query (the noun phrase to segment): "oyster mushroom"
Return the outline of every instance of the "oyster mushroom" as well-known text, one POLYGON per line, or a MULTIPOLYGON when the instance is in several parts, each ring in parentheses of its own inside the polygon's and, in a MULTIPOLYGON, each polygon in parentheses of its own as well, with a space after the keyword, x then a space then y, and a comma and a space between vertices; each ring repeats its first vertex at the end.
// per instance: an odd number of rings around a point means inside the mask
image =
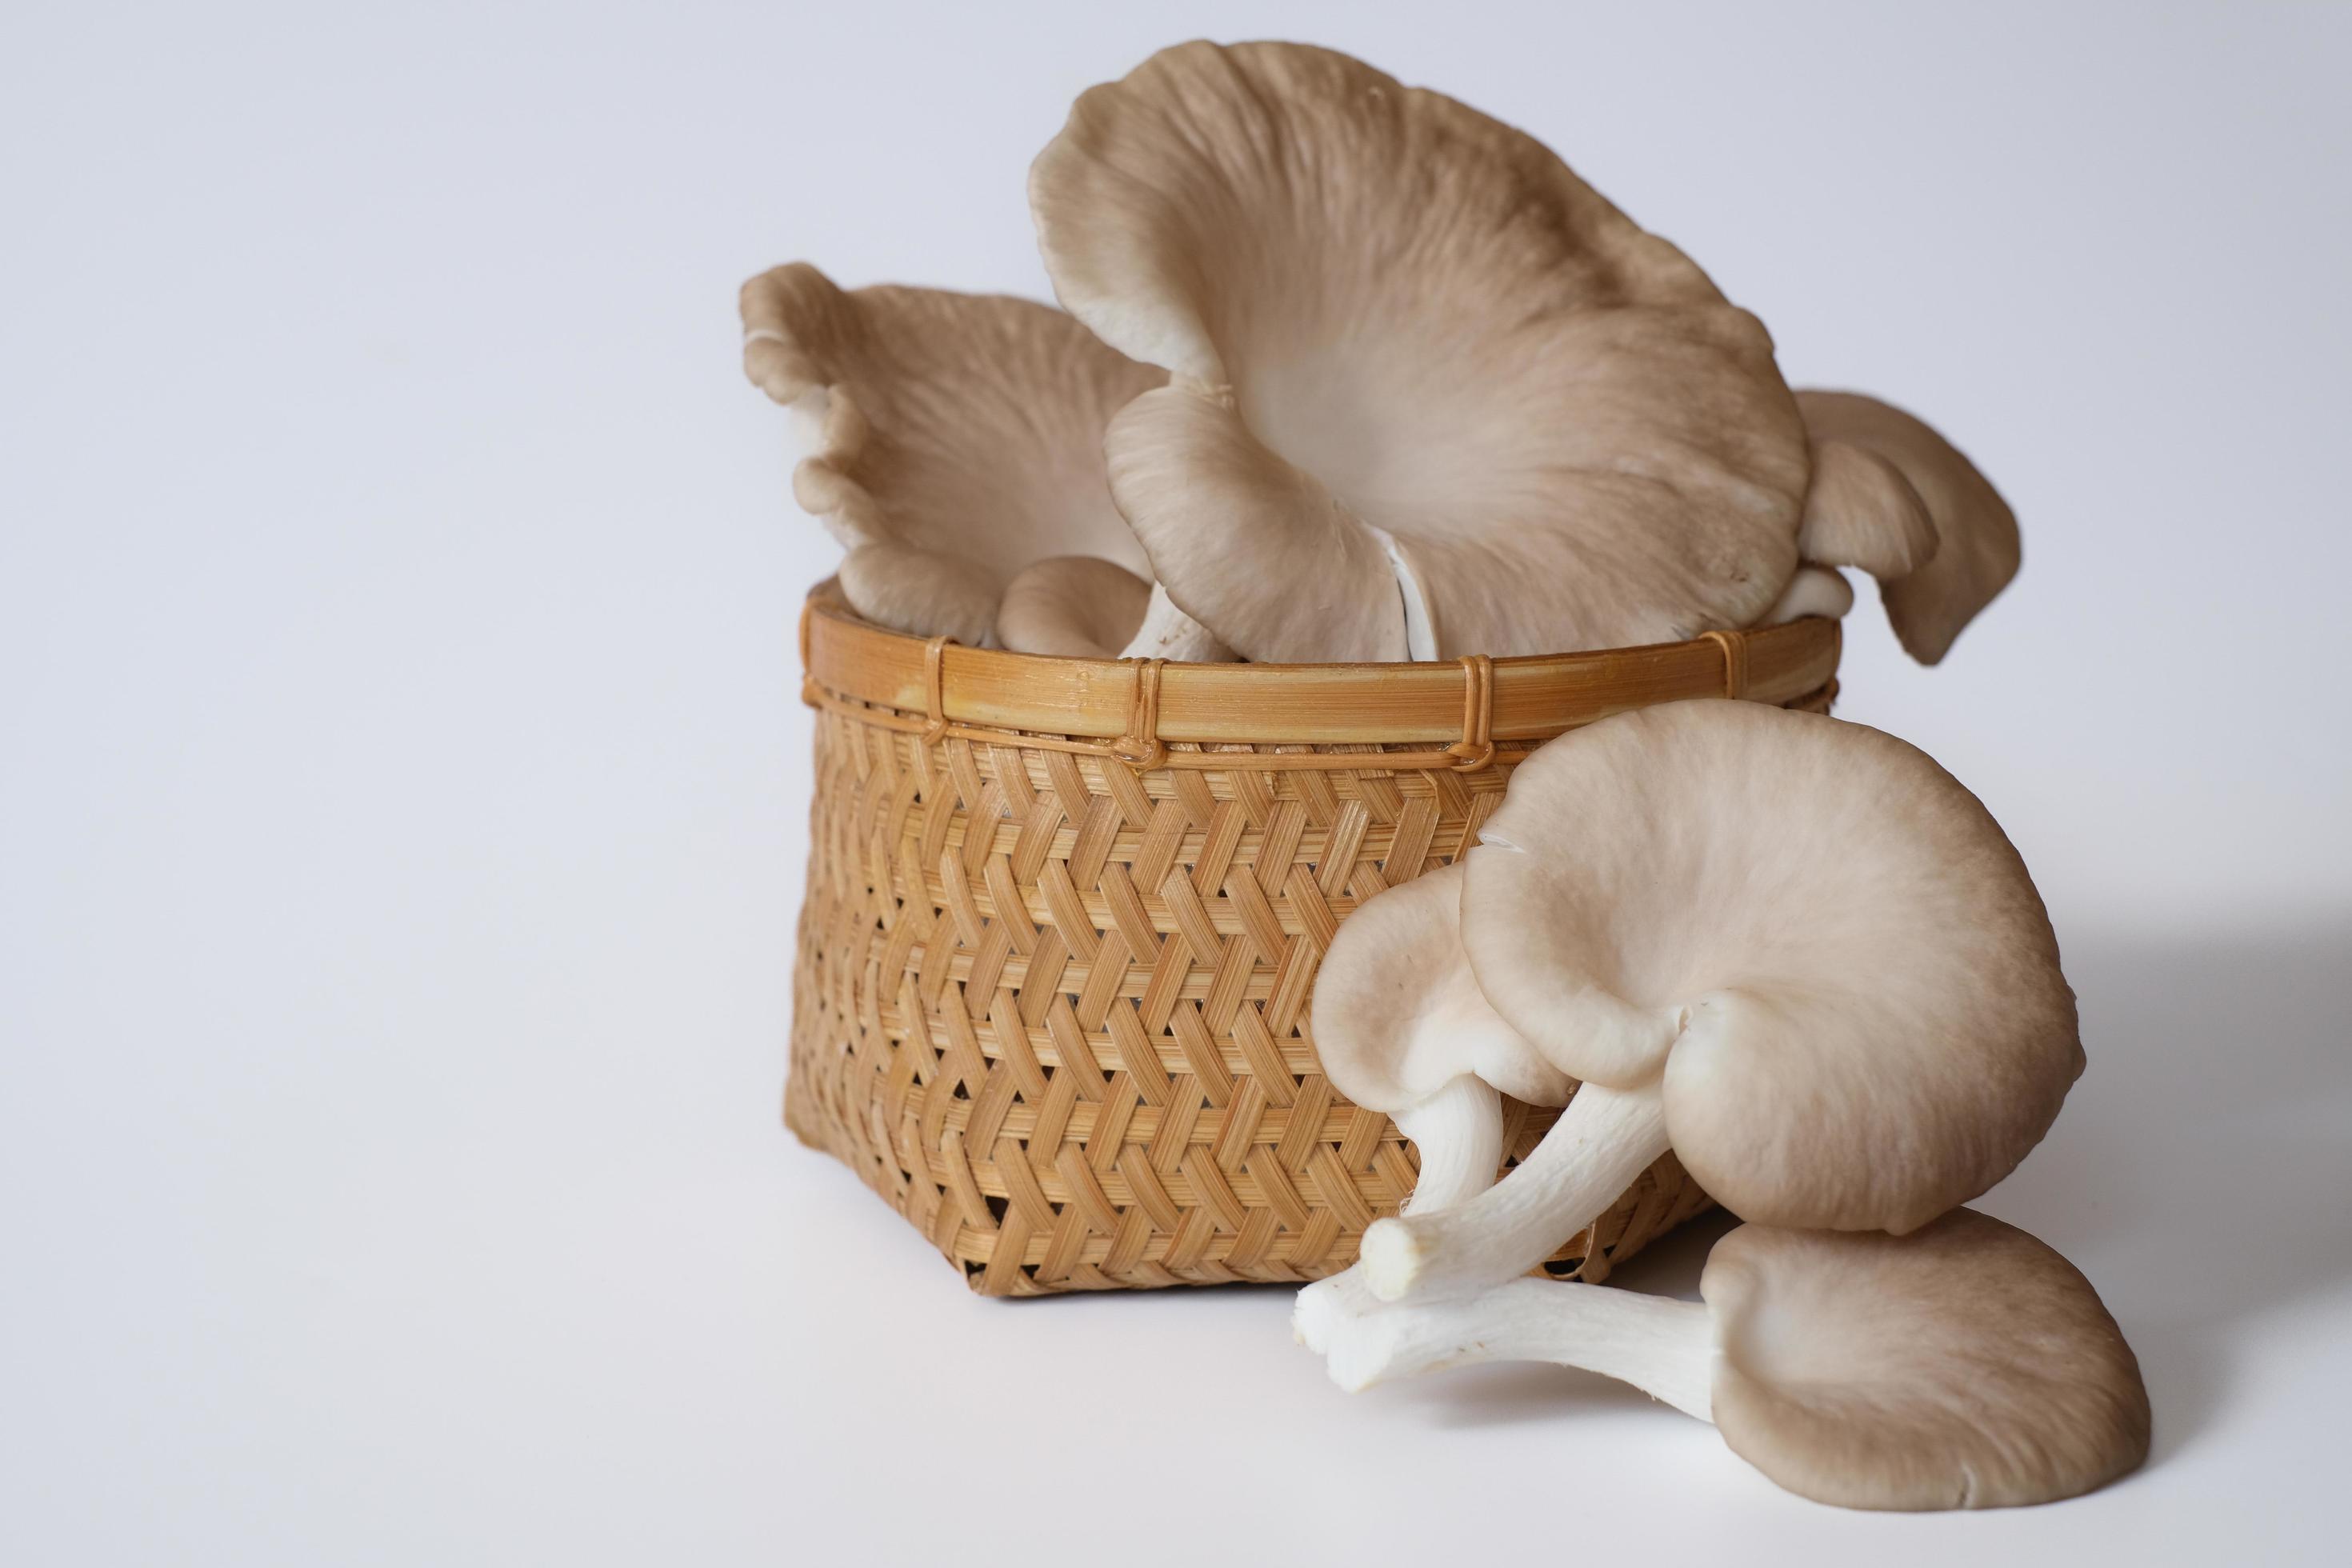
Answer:
POLYGON ((1496 1186, 1454 1208, 1374 1223, 1361 1246, 1367 1282, 1381 1300, 1484 1288, 1524 1272, 1585 1226, 1649 1163, 1671 1147, 1701 1186, 1746 1219, 1799 1228, 1912 1230, 1993 1185, 2041 1140, 2083 1066, 2074 1005, 2046 913, 2022 862, 1981 803, 1923 752, 1877 731, 1824 717, 1718 700, 1664 705, 1615 716, 1545 745, 1522 763, 1465 863, 1461 939, 1485 998, 1538 1053, 1582 1086, 1535 1151, 1496 1186))
POLYGON ((1011 651, 1091 658, 1142 657, 1201 662, 1228 662, 1234 655, 1198 624, 1176 610, 1158 587, 1113 563, 1088 556, 1057 556, 1026 566, 1007 584, 997 612, 997 641, 1011 651))
POLYGON ((1105 440, 1112 490, 1172 601, 1251 659, 1297 661, 1540 653, 1665 641, 1758 621, 1790 578, 1809 464, 1803 427, 1764 330, 1675 247, 1641 230, 1536 141, 1465 106, 1331 51, 1288 43, 1192 44, 1161 50, 1120 81, 1090 89, 1032 168, 1029 192, 1044 258, 1062 303, 1117 350, 1174 373, 1118 414, 1105 440))
MULTIPOLYGON (((1493 1184, 1503 1158, 1501 1092, 1537 1105, 1564 1105, 1576 1086, 1497 1016, 1480 994, 1461 945, 1459 915, 1463 868, 1455 863, 1390 888, 1363 903, 1339 929, 1318 968, 1309 1015, 1318 1058, 1331 1085, 1357 1104, 1389 1114, 1419 1150, 1422 1167, 1403 1212, 1424 1213, 1466 1199, 1493 1184)), ((1294 1333, 1310 1350, 1324 1351, 1330 1321, 1376 1305, 1358 1266, 1303 1289, 1293 1314, 1294 1333)))
POLYGON ((2152 1417, 2136 1357, 2089 1282, 2061 1255, 2027 1233, 1963 1207, 1903 1237, 1742 1226, 1717 1242, 1702 1275, 1700 1304, 1606 1287, 1532 1279, 1510 1281, 1479 1296, 1395 1308, 1381 1315, 1380 1354, 1331 1361, 1332 1377, 1349 1389, 1398 1372, 1491 1360, 1548 1361, 1616 1376, 1719 1428, 1728 1447, 1784 1489, 1816 1500, 1857 1509, 1911 1510, 2019 1506, 2087 1493, 2138 1467, 2148 1450, 2152 1417))
POLYGON ((1938 663, 1964 627, 2013 579, 2021 562, 2021 541, 2015 515, 1984 475, 1940 434, 1916 417, 1879 400, 1850 393, 1810 390, 1796 394, 1813 446, 1813 476, 1800 537, 1800 554, 1811 563, 1859 566, 1878 579, 1888 619, 1905 649, 1924 665, 1938 663))
POLYGON ((839 574, 847 599, 866 618, 897 630, 981 646, 992 637, 1003 590, 1021 569, 1047 557, 1085 554, 1139 573, 1150 563, 1112 504, 1102 468, 1101 436, 1112 413, 1166 377, 1106 347, 1067 314, 1031 300, 887 286, 842 291, 813 266, 797 262, 751 279, 740 291, 746 374, 795 416, 811 447, 793 472, 794 498, 849 551, 839 574))
POLYGON ((1150 598, 1151 584, 1118 564, 1091 556, 1055 556, 1033 563, 1013 576, 1004 590, 997 611, 996 641, 1012 651, 1072 657, 1115 658, 1140 626, 1150 598))

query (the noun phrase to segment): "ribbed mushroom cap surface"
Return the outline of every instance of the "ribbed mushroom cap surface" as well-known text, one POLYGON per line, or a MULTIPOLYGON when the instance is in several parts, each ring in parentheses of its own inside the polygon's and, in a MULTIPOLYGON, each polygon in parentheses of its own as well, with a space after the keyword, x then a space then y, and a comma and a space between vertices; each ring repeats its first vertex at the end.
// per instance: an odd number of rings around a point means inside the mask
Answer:
POLYGON ((1490 1085, 1531 1104, 1563 1104, 1574 1086, 1486 1005, 1462 951, 1458 912, 1462 870, 1450 865, 1387 889, 1362 904, 1340 927, 1318 968, 1310 1013, 1310 1029, 1318 1056, 1334 1088, 1358 1104, 1391 1113, 1412 1106, 1459 1075, 1474 1073, 1490 1085))
POLYGON ((1173 600, 1250 658, 1300 661, 1404 658, 1398 582, 1378 530, 1391 535, 1428 603, 1436 655, 1539 653, 1655 642, 1754 622, 1790 578, 1808 465, 1805 436, 1764 329, 1670 243, 1643 231, 1532 138, 1439 93, 1412 88, 1348 56, 1300 45, 1188 43, 1157 53, 1122 80, 1089 89, 1033 167, 1029 190, 1043 255, 1060 300, 1109 343, 1176 376, 1119 414, 1106 444, 1113 490, 1173 600))
POLYGON ((1982 1192, 2011 1170, 2045 1132, 2083 1065, 2074 1007, 2043 906, 2020 858, 1982 805, 1923 752, 1865 726, 1754 704, 1709 700, 1622 713, 1551 742, 1523 763, 1466 862, 1463 940, 1485 995, 1554 1066, 1577 1078, 1628 1089, 1662 1078, 1666 1131, 1681 1161, 1706 1190, 1743 1217, 1779 1225, 1907 1231, 1982 1192))
POLYGON ((2089 1491, 2135 1468, 2147 1455, 2152 1419, 2136 1357, 2090 1284, 2064 1258, 2025 1232, 1962 1208, 1905 1237, 1741 1226, 1716 1244, 1700 1282, 1719 1337, 1712 1414, 1728 1446, 1783 1488, 1821 1501, 1852 1508, 1907 1510, 2015 1506, 2053 1500, 2089 1491))
POLYGON ((1141 573, 1149 560, 1112 504, 1103 464, 1102 436, 1114 412, 1166 377, 1108 349, 1066 313, 1034 301, 887 285, 845 291, 803 262, 776 268, 745 283, 740 299, 748 378, 806 423, 807 451, 793 476, 795 499, 850 551, 840 575, 845 596, 866 619, 914 635, 949 635, 975 647, 990 639, 1001 592, 1022 568, 1049 556, 1091 555, 1141 573))

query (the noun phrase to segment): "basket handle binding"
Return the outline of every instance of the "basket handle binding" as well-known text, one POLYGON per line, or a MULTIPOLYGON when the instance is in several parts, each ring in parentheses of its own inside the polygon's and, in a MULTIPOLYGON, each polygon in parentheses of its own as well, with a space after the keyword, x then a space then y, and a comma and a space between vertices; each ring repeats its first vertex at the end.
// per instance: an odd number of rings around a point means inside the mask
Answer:
POLYGON ((1738 630, 1710 630, 1699 634, 1702 638, 1715 643, 1723 653, 1725 667, 1725 697, 1734 700, 1745 700, 1748 689, 1748 645, 1746 632, 1738 630))
POLYGON ((1139 773, 1160 765, 1167 758, 1167 746, 1158 735, 1160 682, 1166 659, 1157 658, 1122 660, 1135 667, 1135 691, 1126 734, 1109 743, 1109 753, 1139 773))

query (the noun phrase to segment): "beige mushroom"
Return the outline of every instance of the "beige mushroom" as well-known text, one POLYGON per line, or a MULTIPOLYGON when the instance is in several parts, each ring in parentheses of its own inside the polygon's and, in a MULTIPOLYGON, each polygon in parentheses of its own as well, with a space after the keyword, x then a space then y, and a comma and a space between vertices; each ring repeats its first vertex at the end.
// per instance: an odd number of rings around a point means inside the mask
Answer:
POLYGON ((1878 579, 1887 616, 1905 649, 1924 665, 1939 662, 1961 631, 2014 577, 2021 561, 2020 533, 2013 512, 1981 472, 1942 436, 1916 417, 1876 399, 1849 393, 1809 390, 1796 394, 1814 449, 1813 477, 1800 539, 1800 552, 1808 563, 1862 567, 1878 579))
POLYGON ((1112 563, 1087 556, 1050 557, 1023 569, 1006 586, 997 614, 997 642, 1012 651, 1088 658, 1144 657, 1199 662, 1229 662, 1234 656, 1202 627, 1174 607, 1154 584, 1112 563))
POLYGON ((996 640, 1005 648, 1018 652, 1086 658, 1116 658, 1141 625, 1151 594, 1151 584, 1116 563, 1090 556, 1055 556, 1032 563, 1010 579, 997 610, 996 640))
MULTIPOLYGON (((1503 1160, 1501 1093, 1538 1105, 1564 1105, 1575 1086, 1496 1015, 1478 989, 1461 944, 1459 917, 1463 868, 1457 864, 1436 869, 1376 894, 1340 925, 1318 969, 1308 1017, 1318 1058, 1332 1085, 1354 1103, 1390 1114, 1421 1153, 1420 1174, 1403 1212, 1426 1213, 1463 1201, 1493 1184, 1503 1160)), ((1328 1347, 1328 1327, 1336 1318, 1375 1306, 1359 1266, 1302 1289, 1292 1320, 1297 1340, 1319 1353, 1328 1347)))
POLYGON ((1385 1343, 1360 1341, 1330 1362, 1332 1377, 1351 1390, 1404 1371, 1495 1360, 1542 1361, 1592 1370, 1630 1383, 1720 1429, 1728 1447, 1783 1488, 1816 1500, 1857 1509, 1912 1510, 2003 1507, 2046 1502, 2090 1491, 2137 1468, 2147 1452, 2152 1417, 2136 1357, 2089 1282, 2060 1254, 2021 1230, 1959 1208, 1904 1237, 1742 1226, 1716 1244, 1701 1279, 1702 1304, 1598 1286, 1531 1279, 1509 1281, 1482 1295, 1389 1309, 1377 1320, 1385 1343))
POLYGON ((1547 744, 1522 763, 1465 863, 1461 939, 1486 1000, 1547 1059, 1582 1086, 1535 1152, 1493 1188, 1451 1209, 1376 1222, 1362 1243, 1367 1281, 1381 1300, 1486 1287, 1525 1271, 1590 1223, 1643 1168, 1671 1147, 1703 1187, 1744 1218, 1801 1228, 1911 1230, 1989 1188, 2043 1136, 2083 1064, 2074 1008, 2044 909, 2022 862, 1981 803, 1922 752, 1864 726, 1753 704, 1711 700, 1623 713, 1547 744))
POLYGON ((1112 490, 1172 600, 1249 658, 1296 661, 1548 652, 1664 641, 1756 622, 1789 584, 1809 464, 1802 425, 1759 321, 1730 305, 1688 258, 1628 220, 1536 141, 1473 110, 1331 51, 1295 45, 1191 43, 1160 52, 1122 80, 1088 90, 1033 168, 1029 192, 1045 263, 1062 302, 1118 350, 1175 373, 1117 416, 1106 442, 1112 490))
POLYGON ((1140 573, 1149 560, 1110 501, 1100 453, 1104 428, 1114 411, 1166 377, 1107 348, 1069 315, 1031 300, 886 286, 845 292, 804 262, 779 268, 749 281, 741 291, 745 371, 752 382, 793 413, 810 448, 793 473, 794 498, 849 551, 840 572, 844 593, 863 616, 897 630, 982 645, 991 638, 1003 590, 1023 567, 1049 557, 1085 554, 1140 573))

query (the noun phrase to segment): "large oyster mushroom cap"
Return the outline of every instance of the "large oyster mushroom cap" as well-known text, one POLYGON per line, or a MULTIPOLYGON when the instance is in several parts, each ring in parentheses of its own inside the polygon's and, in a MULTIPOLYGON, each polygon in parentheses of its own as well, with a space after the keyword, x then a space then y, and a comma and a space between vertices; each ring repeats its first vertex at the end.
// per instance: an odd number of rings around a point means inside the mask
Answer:
POLYGON ((2025 1232, 1963 1207, 1904 1237, 1745 1226, 1727 1235, 1710 1253, 1700 1287, 1719 1330, 1710 1412, 1729 1447, 1784 1488, 1818 1500, 1853 1508, 1908 1510, 2028 1505, 2086 1493, 2137 1468, 2148 1451, 2152 1416, 2136 1356, 2089 1282, 2059 1253, 2025 1232))
MULTIPOLYGON (((1812 536, 1820 502, 1810 500, 1804 558, 1829 565, 1859 564, 1877 577, 1889 622, 1905 649, 1924 665, 1938 663, 1965 626, 2013 579, 2021 564, 2021 546, 2016 516, 1991 483, 1965 455, 1926 422, 1878 399, 1851 393, 1809 389, 1796 394, 1808 429, 1819 447, 1844 447, 1896 476, 1931 522, 1937 542, 1923 560, 1874 562, 1855 552, 1866 548, 1849 532, 1837 545, 1812 536)), ((1883 535, 1916 538, 1916 524, 1897 496, 1876 510, 1883 535)), ((1815 489, 1822 494, 1853 494, 1853 489, 1824 486, 1817 467, 1815 489)), ((1871 513, 1857 505, 1847 511, 1858 521, 1871 513)), ((1846 465, 1841 470, 1851 480, 1857 470, 1846 465)))
POLYGON ((1420 585, 1435 655, 1537 653, 1655 642, 1756 622, 1790 582, 1809 461, 1803 429, 1761 323, 1731 305, 1680 250, 1636 226, 1529 136, 1334 51, 1283 43, 1196 44, 1161 50, 1122 80, 1089 89, 1031 170, 1030 195, 1045 260, 1061 301, 1116 349, 1174 371, 1176 383, 1122 415, 1106 442, 1115 495, 1173 601, 1253 659, 1402 658, 1401 574, 1420 585), (1405 568, 1391 569, 1383 530, 1405 568))
POLYGON ((991 637, 1003 589, 1024 566, 1052 556, 1089 555, 1141 573, 1150 563, 1110 500, 1100 447, 1110 415, 1166 376, 1107 347, 1068 314, 1032 300, 892 286, 843 291, 814 266, 795 262, 751 279, 741 289, 745 374, 772 399, 793 411, 808 447, 793 475, 794 498, 851 552, 840 576, 845 595, 861 615, 896 630, 982 645, 991 637))
POLYGON ((1485 995, 1546 1058, 1572 1077, 1628 1090, 1660 1084, 1667 1141, 1701 1185, 1746 1219, 1797 1227, 1909 1231, 1993 1185, 2041 1140, 2083 1067, 2074 1005, 2043 905, 2020 857, 1979 801, 1921 751, 1860 724, 1754 704, 1714 700, 1669 704, 1615 716, 1540 749, 1521 764, 1467 862, 1462 939, 1485 995))

